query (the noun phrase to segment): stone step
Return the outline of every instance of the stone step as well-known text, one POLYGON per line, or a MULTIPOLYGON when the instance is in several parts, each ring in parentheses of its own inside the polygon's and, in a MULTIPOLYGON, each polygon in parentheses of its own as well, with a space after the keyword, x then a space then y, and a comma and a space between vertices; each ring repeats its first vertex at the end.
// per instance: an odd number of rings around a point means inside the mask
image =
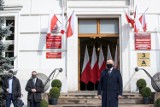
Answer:
MULTIPOLYGON (((97 98, 59 98, 58 101, 59 104, 85 104, 83 103, 88 104, 100 104, 101 102, 102 101, 97 98)), ((132 98, 130 99, 126 98, 122 98, 124 99, 120 99, 119 102, 121 104, 139 104, 143 103, 143 100, 139 98, 138 99, 132 98)))
MULTIPOLYGON (((99 104, 93 104, 95 105, 91 104, 59 104, 57 105, 49 105, 49 107, 101 107, 101 105, 99 104)), ((153 104, 119 104, 119 107, 154 107, 153 104)))
MULTIPOLYGON (((74 97, 79 98, 93 98, 97 97, 97 91, 75 91, 75 92, 61 93, 60 99, 61 98, 67 98, 65 97, 76 98, 74 97)), ((134 93, 124 92, 123 95, 124 98, 142 98, 142 96, 138 93, 134 93)))

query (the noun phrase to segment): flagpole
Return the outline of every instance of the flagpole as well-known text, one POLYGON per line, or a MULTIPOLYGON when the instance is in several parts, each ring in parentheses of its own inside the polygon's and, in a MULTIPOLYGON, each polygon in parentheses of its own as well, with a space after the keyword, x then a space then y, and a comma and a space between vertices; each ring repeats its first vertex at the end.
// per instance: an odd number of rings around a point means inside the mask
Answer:
POLYGON ((66 5, 64 4, 64 0, 61 0, 61 9, 62 9, 62 29, 63 31, 61 31, 61 33, 63 37, 65 42, 65 49, 66 51, 65 51, 65 75, 67 77, 67 39, 66 36, 63 35, 65 34, 65 26, 64 26, 65 24, 64 24, 64 19, 66 19, 64 18, 65 16, 64 16, 64 5, 66 5), (62 33, 63 32, 63 33, 62 33))
POLYGON ((137 6, 136 4, 134 15, 134 19, 136 18, 137 12, 136 14, 137 10, 137 6))
POLYGON ((146 11, 149 9, 147 8, 144 12, 143 14, 147 12, 146 11))

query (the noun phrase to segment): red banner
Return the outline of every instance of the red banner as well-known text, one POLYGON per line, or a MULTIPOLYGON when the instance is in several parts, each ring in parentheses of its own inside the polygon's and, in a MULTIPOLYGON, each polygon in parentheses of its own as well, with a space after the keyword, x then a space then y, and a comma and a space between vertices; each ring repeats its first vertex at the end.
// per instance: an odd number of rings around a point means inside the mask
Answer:
POLYGON ((48 59, 52 59, 61 58, 62 57, 61 52, 46 52, 46 58, 48 59))
POLYGON ((135 36, 135 50, 150 50, 151 48, 151 34, 149 33, 136 33, 135 36))
POLYGON ((60 36, 46 36, 46 49, 61 49, 62 43, 62 37, 60 36))

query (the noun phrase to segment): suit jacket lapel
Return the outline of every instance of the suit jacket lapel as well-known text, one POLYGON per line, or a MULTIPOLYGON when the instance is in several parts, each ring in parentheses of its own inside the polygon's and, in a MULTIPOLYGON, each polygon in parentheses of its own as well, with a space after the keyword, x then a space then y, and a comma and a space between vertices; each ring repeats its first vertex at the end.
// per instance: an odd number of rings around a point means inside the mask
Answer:
POLYGON ((115 69, 113 68, 110 74, 110 76, 113 75, 115 69))

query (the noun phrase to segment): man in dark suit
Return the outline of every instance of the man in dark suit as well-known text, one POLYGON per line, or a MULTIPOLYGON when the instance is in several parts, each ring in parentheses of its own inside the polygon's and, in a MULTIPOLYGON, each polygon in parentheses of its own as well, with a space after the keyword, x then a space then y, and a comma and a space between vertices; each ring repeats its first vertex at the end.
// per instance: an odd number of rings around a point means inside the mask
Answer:
POLYGON ((42 95, 44 87, 42 81, 42 79, 41 81, 38 77, 37 79, 37 75, 36 77, 37 73, 36 71, 32 71, 32 78, 29 79, 26 85, 26 88, 25 89, 28 93, 28 98, 29 104, 30 106, 28 107, 40 107, 40 102, 42 98, 41 93, 42 95))
POLYGON ((18 78, 17 78, 13 75, 13 71, 11 70, 9 70, 10 76, 5 78, 4 80, 4 84, 3 89, 5 93, 6 99, 6 107, 10 107, 11 103, 11 100, 14 106, 15 107, 16 107, 16 103, 17 99, 21 97, 21 88, 20 83, 18 78))
POLYGON ((123 86, 122 79, 120 72, 120 71, 114 68, 113 67, 114 64, 113 60, 107 60, 107 69, 102 72, 101 75, 101 76, 98 87, 98 96, 101 100, 101 94, 102 96, 102 107, 118 107, 118 99, 121 98, 122 98, 122 94, 123 90, 122 91, 123 86))

